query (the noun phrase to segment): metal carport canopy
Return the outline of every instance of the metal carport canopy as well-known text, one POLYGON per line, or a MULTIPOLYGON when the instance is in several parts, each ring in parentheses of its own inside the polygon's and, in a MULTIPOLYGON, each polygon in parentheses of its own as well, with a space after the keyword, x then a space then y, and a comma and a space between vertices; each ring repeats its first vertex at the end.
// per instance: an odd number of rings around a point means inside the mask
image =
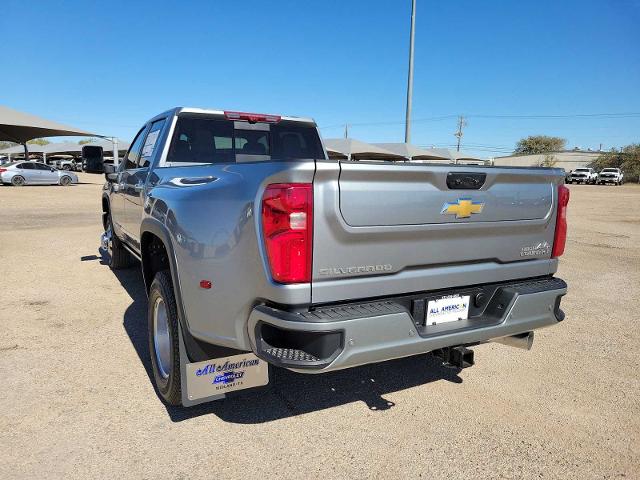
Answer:
POLYGON ((325 139, 325 146, 328 151, 338 152, 350 159, 356 160, 361 159, 363 160, 370 159, 407 160, 404 156, 374 145, 350 138, 338 138, 334 139, 325 139))
MULTIPOLYGON (((10 147, 0 150, 0 154, 19 154, 24 153, 24 147, 21 145, 15 145, 17 146, 10 147)), ((36 144, 29 144, 29 153, 46 153, 45 146, 36 144)))
POLYGON ((44 146, 44 150, 47 155, 59 154, 76 153, 80 153, 83 146, 76 143, 68 142, 63 143, 54 143, 48 144, 44 146))
POLYGON ((17 111, 0 104, 0 140, 4 140, 24 144, 29 140, 40 137, 59 136, 98 136, 96 134, 55 122, 33 115, 17 111))
MULTIPOLYGON (((105 151, 109 151, 113 144, 111 140, 100 140, 98 141, 92 142, 81 145, 80 144, 67 142, 63 143, 54 143, 46 145, 44 148, 46 154, 79 153, 81 152, 84 146, 101 146, 105 151)), ((130 142, 117 139, 118 148, 119 152, 126 152, 130 146, 130 142)))
POLYGON ((417 160, 452 160, 450 153, 446 150, 442 149, 429 149, 421 148, 409 143, 374 143, 373 145, 377 146, 403 156, 408 159, 417 160))

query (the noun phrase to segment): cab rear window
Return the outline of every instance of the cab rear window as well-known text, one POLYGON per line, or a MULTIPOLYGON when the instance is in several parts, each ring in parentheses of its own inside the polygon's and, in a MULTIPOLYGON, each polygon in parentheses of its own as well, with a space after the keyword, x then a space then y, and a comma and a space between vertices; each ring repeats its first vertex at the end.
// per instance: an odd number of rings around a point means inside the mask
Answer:
POLYGON ((319 159, 325 158, 315 126, 284 120, 277 123, 261 123, 251 124, 247 122, 229 120, 201 114, 182 114, 178 118, 166 161, 172 163, 227 163, 276 160, 319 159))

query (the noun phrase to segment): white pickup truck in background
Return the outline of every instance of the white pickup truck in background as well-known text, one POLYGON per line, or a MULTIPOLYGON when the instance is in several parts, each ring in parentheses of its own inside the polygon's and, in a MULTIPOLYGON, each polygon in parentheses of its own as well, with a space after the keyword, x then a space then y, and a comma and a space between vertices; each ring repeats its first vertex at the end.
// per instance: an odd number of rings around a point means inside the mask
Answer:
POLYGON ((612 183, 617 186, 622 184, 624 175, 622 171, 618 168, 604 168, 599 174, 597 180, 597 184, 603 184, 612 183))
POLYGON ((598 178, 598 174, 593 168, 581 167, 582 168, 577 168, 569 175, 567 179, 567 183, 574 184, 572 183, 596 184, 598 178))

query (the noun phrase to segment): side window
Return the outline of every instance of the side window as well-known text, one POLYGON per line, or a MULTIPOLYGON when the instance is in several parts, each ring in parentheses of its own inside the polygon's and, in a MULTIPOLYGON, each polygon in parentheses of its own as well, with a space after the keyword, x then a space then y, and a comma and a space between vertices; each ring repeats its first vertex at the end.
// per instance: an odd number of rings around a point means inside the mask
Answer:
POLYGON ((27 162, 20 164, 19 168, 25 170, 33 170, 35 169, 33 165, 33 163, 27 162))
POLYGON ((156 121, 152 124, 143 146, 139 162, 139 168, 148 167, 150 163, 157 144, 159 136, 165 123, 165 119, 156 121))
POLYGON ((52 169, 44 164, 36 163, 35 164, 36 169, 40 170, 44 170, 49 171, 52 169))
POLYGON ((133 169, 137 168, 137 164, 139 159, 144 137, 144 132, 146 131, 146 127, 143 127, 138 133, 125 157, 124 162, 124 169, 126 170, 133 169))

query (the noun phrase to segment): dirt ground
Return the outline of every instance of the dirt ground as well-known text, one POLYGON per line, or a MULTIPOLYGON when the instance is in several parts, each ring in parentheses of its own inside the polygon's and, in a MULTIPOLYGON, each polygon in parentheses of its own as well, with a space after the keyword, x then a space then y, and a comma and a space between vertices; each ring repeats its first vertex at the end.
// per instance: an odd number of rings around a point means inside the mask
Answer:
POLYGON ((189 409, 166 408, 155 393, 150 380, 146 333, 146 298, 138 268, 114 275, 99 256, 101 176, 81 174, 82 184, 69 187, 0 187, 0 379, 0 479, 248 478, 541 478, 640 478, 640 186, 570 186, 569 239, 558 275, 570 285, 562 304, 567 319, 557 326, 538 332, 531 352, 490 344, 476 347, 476 366, 459 372, 445 369, 425 355, 319 376, 308 376, 277 370, 271 390, 189 409))

